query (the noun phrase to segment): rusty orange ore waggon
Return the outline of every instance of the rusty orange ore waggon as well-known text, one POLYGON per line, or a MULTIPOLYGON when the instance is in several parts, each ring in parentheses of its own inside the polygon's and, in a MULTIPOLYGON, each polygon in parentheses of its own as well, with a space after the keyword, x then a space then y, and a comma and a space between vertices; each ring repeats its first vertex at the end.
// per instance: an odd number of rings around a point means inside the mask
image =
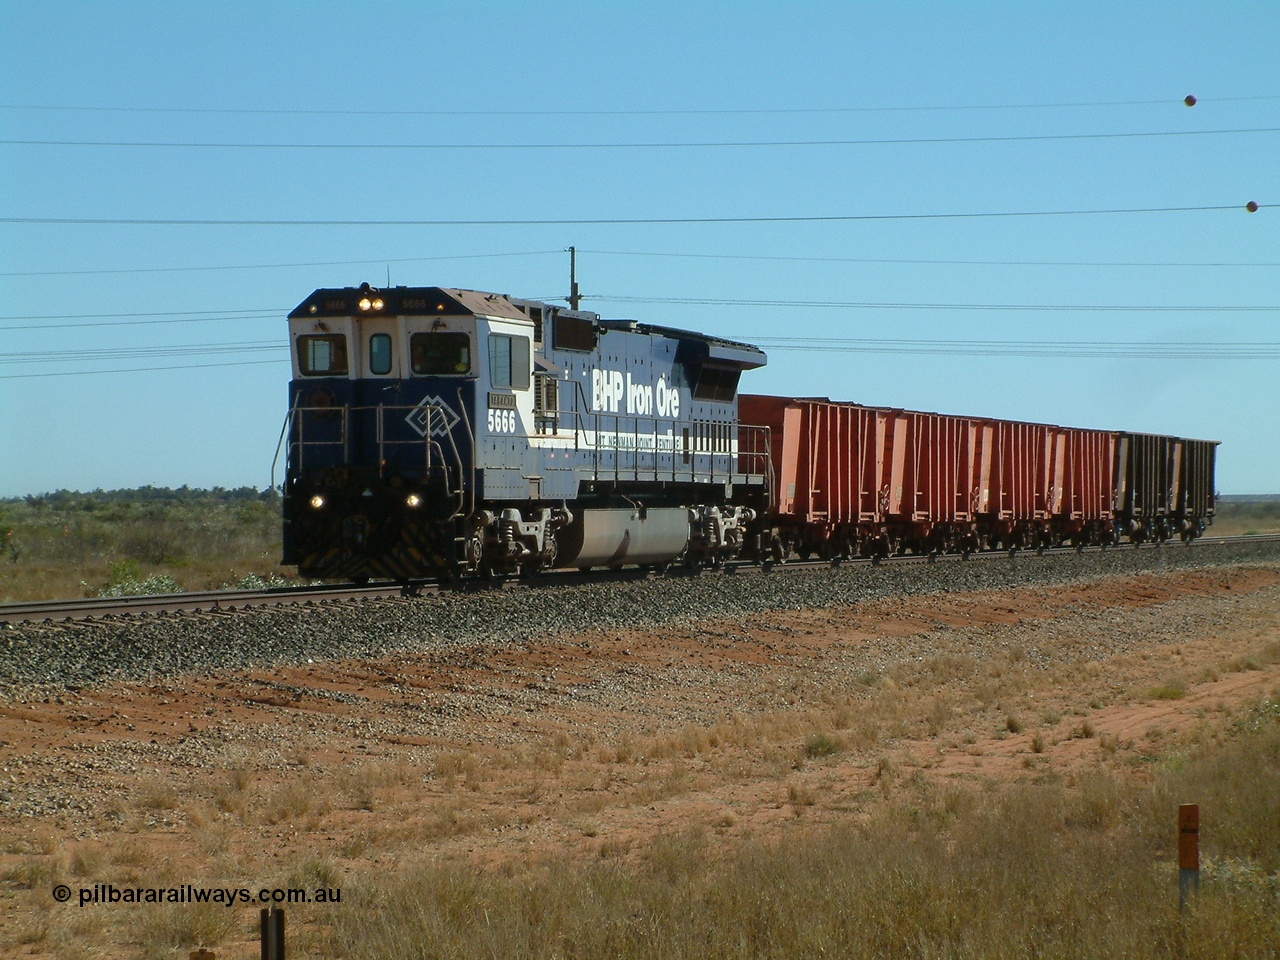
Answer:
POLYGON ((1167 540, 1175 535, 1187 542, 1201 535, 1214 514, 1214 442, 872 407, 824 399, 744 395, 738 399, 741 422, 769 427, 773 495, 767 530, 761 531, 762 558, 883 556, 906 551, 928 553, 1027 548, 1167 540))

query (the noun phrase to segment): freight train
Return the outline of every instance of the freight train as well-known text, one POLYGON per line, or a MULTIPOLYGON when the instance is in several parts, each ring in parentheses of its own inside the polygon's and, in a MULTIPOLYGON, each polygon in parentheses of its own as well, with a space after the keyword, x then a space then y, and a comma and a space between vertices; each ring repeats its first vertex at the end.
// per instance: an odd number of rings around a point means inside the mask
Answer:
POLYGON ((526 576, 546 569, 668 565, 717 566, 734 559, 771 563, 817 555, 829 560, 905 552, 938 553, 1197 538, 1213 518, 1215 442, 878 408, 816 398, 739 395, 741 375, 765 365, 765 353, 750 344, 498 294, 437 287, 374 288, 367 285, 313 291, 288 317, 293 370, 279 456, 284 454, 284 562, 317 579, 526 576))

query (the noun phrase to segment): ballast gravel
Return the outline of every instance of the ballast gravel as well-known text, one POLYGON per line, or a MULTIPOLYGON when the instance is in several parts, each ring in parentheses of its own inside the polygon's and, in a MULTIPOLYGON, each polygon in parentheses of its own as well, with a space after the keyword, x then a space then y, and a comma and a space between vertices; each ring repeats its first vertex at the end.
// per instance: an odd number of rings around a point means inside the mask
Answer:
POLYGON ((1280 562, 1279 544, 1200 541, 1192 545, 1116 549, 1075 554, 999 556, 964 561, 948 557, 936 563, 849 564, 835 569, 776 570, 767 574, 756 570, 576 586, 444 594, 420 598, 325 602, 291 607, 263 607, 216 613, 175 613, 77 622, 0 624, 0 695, 21 696, 49 688, 86 686, 111 680, 135 680, 345 658, 368 658, 487 645, 515 645, 586 631, 686 625, 715 617, 847 606, 879 598, 1033 587, 1087 581, 1104 576, 1280 562))

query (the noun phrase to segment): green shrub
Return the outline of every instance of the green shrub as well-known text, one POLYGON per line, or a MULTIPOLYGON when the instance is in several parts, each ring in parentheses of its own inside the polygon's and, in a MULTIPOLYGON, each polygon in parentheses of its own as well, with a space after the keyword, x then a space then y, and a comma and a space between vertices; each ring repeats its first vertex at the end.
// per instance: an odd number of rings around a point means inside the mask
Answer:
POLYGON ((176 580, 170 576, 153 574, 142 579, 135 560, 129 559, 111 564, 109 580, 97 592, 98 597, 117 597, 141 595, 158 595, 184 592, 176 580))

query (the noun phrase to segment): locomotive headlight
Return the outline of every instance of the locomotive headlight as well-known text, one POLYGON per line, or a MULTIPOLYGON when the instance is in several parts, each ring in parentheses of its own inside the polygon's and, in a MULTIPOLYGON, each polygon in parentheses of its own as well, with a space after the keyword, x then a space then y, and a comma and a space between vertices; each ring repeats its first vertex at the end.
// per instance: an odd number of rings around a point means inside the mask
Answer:
POLYGON ((357 305, 359 310, 363 312, 368 312, 372 306, 372 301, 368 298, 361 298, 357 305))
POLYGON ((416 493, 410 493, 406 498, 405 503, 410 508, 415 509, 422 504, 422 497, 416 493))
POLYGON ((385 305, 383 300, 381 298, 377 298, 372 301, 371 307, 375 311, 382 311, 385 305))
POLYGON ((318 494, 317 494, 310 498, 309 503, 312 508, 318 510, 324 506, 326 502, 324 497, 318 494))

